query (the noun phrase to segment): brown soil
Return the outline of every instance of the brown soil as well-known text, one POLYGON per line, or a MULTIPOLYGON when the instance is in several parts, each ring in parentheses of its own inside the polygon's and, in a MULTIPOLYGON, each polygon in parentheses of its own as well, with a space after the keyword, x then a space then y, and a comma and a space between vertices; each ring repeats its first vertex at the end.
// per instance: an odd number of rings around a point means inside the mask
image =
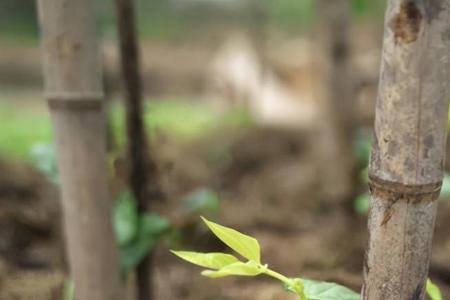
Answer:
MULTIPOLYGON (((197 188, 207 187, 218 192, 221 197, 221 210, 214 220, 254 236, 260 240, 264 260, 274 269, 292 276, 298 276, 339 282, 359 291, 361 284, 364 249, 366 241, 366 218, 355 214, 347 207, 319 201, 316 191, 318 180, 307 135, 271 129, 250 129, 238 132, 224 132, 187 144, 181 145, 167 138, 157 138, 158 150, 155 154, 161 169, 163 187, 167 195, 166 202, 157 204, 157 210, 168 217, 185 233, 183 240, 188 241, 182 249, 229 251, 208 233, 198 221, 198 216, 188 215, 183 209, 181 198, 197 188)), ((64 267, 60 243, 61 239, 57 189, 35 170, 21 163, 0 162, 0 299, 31 299, 36 300, 59 299, 64 279, 64 267)), ((177 299, 194 300, 288 300, 296 298, 284 292, 282 286, 265 278, 250 279, 244 278, 233 278, 210 280, 199 276, 200 269, 183 262, 169 253, 167 241, 158 246, 156 253, 156 299, 173 300, 177 299)), ((442 201, 438 216, 431 272, 431 276, 445 290, 444 298, 450 297, 450 239, 447 234, 450 220, 450 201, 442 201)))

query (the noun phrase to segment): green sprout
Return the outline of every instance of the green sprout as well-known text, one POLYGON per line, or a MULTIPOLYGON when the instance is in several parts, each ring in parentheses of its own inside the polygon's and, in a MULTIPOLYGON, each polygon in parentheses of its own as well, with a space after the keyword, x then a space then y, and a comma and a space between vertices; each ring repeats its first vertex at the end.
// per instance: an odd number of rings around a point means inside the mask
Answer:
POLYGON ((281 281, 285 286, 287 290, 296 294, 300 300, 360 300, 360 295, 353 291, 343 286, 334 283, 317 281, 300 278, 290 278, 275 271, 270 269, 267 264, 261 263, 261 254, 259 242, 255 238, 241 233, 235 230, 212 222, 202 217, 202 219, 211 231, 223 242, 247 261, 241 261, 234 255, 223 253, 203 253, 183 251, 172 251, 173 254, 191 263, 207 268, 200 274, 210 278, 219 278, 229 276, 251 276, 266 275, 281 281))

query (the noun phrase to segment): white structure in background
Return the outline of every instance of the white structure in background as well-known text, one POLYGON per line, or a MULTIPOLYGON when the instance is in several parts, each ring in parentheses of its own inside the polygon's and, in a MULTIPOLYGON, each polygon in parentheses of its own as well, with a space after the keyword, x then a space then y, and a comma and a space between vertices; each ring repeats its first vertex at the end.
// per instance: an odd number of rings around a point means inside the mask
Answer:
POLYGON ((261 59, 248 38, 241 34, 236 34, 227 40, 212 62, 211 82, 213 90, 234 103, 247 106, 257 122, 263 125, 280 127, 303 128, 303 129, 312 127, 317 115, 317 108, 312 98, 312 88, 300 90, 282 81, 269 66, 263 65, 261 59))

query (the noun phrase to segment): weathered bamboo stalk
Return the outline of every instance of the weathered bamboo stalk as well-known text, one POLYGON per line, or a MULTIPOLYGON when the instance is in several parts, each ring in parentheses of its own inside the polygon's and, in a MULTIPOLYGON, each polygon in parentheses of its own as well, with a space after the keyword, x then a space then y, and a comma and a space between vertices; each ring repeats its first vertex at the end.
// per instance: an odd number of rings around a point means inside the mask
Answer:
POLYGON ((123 300, 123 290, 120 280, 118 264, 118 254, 111 222, 111 203, 107 188, 107 180, 105 130, 102 108, 103 91, 102 91, 98 49, 96 40, 93 2, 89 0, 39 0, 39 11, 42 35, 42 48, 44 63, 45 87, 53 121, 58 154, 58 166, 61 178, 62 206, 70 271, 75 284, 76 298, 82 300, 123 300))
POLYGON ((379 94, 377 102, 374 139, 370 167, 371 208, 369 220, 369 229, 370 237, 366 255, 364 273, 365 281, 362 298, 366 300, 417 300, 424 299, 424 287, 427 278, 438 197, 442 182, 448 112, 448 98, 450 94, 450 46, 450 0, 389 0, 387 9, 379 94))
POLYGON ((336 203, 349 202, 354 196, 356 185, 355 168, 356 160, 353 152, 354 116, 354 108, 355 104, 349 59, 350 51, 350 41, 351 1, 345 0, 320 0, 315 3, 318 17, 317 32, 317 51, 320 55, 317 61, 319 77, 322 86, 317 89, 318 100, 323 116, 320 120, 318 141, 319 169, 322 186, 321 191, 322 197, 336 203))
MULTIPOLYGON (((140 75, 140 63, 139 50, 136 29, 136 20, 133 0, 116 0, 116 7, 120 44, 122 75, 124 83, 126 95, 127 151, 128 162, 130 163, 129 172, 129 183, 132 191, 137 202, 139 212, 141 213, 148 209, 149 201, 160 197, 161 195, 158 182, 156 165, 150 156, 149 148, 147 143, 145 131, 145 125, 142 118, 143 113, 142 88, 142 83, 140 75), (149 186, 149 179, 153 180, 149 186)), ((137 279, 137 298, 140 300, 148 300, 152 299, 152 275, 151 252, 137 267, 136 271, 137 279)))

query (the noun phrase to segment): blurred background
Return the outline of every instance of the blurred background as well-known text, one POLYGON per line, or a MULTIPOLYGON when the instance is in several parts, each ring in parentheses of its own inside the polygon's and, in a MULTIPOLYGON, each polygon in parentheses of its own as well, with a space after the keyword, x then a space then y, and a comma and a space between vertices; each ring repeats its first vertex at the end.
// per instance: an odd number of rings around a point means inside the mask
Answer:
MULTIPOLYGON (((270 300, 295 299, 276 284, 264 278, 208 280, 199 275, 200 269, 180 261, 169 253, 170 248, 200 251, 228 251, 200 223, 199 215, 204 215, 218 222, 254 236, 260 240, 264 260, 274 269, 289 275, 338 282, 359 291, 361 285, 368 205, 367 177, 383 30, 384 1, 359 0, 335 1, 292 0, 136 0, 145 106, 144 118, 152 156, 158 168, 158 178, 164 197, 151 208, 171 226, 155 247, 155 298, 162 300, 270 300)), ((50 117, 44 96, 36 5, 34 0, 0 1, 0 299, 71 299, 65 293, 70 285, 65 257, 58 190, 59 180, 56 166, 50 117)), ((124 178, 127 165, 125 157, 124 93, 121 78, 114 1, 96 1, 107 108, 111 201, 115 208, 114 223, 119 233, 129 198, 124 178)), ((448 232, 450 217, 450 185, 446 176, 436 228, 430 276, 443 288, 444 295, 450 296, 450 238, 448 232)), ((125 253, 129 261, 138 260, 134 255, 125 253)), ((130 283, 130 300, 134 292, 130 283)), ((132 273, 127 280, 134 281, 132 273)))

